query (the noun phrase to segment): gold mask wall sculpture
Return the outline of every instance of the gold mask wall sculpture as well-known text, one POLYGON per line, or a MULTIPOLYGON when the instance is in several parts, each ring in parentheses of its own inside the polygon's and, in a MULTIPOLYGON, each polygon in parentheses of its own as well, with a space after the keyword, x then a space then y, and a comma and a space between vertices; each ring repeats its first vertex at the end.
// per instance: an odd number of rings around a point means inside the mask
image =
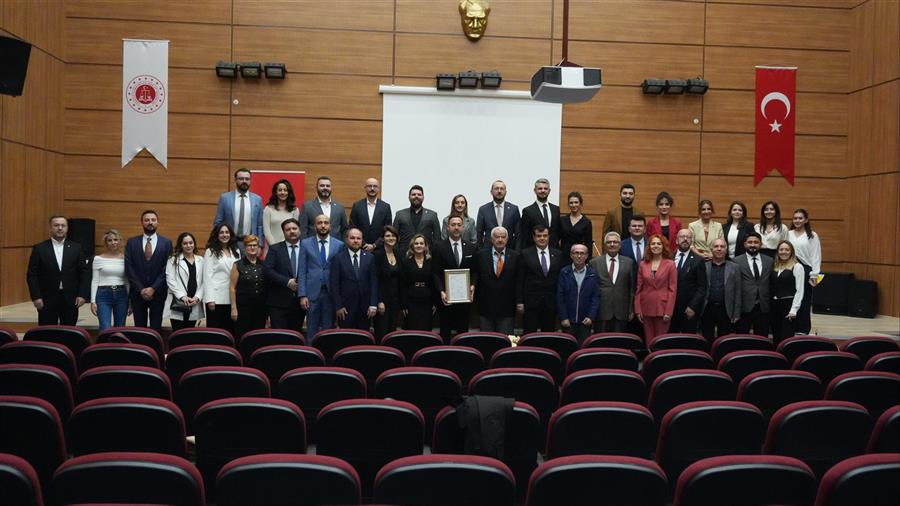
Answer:
POLYGON ((491 8, 489 3, 484 0, 461 0, 459 4, 459 11, 463 30, 467 38, 471 41, 477 41, 481 39, 484 34, 486 29, 491 8))

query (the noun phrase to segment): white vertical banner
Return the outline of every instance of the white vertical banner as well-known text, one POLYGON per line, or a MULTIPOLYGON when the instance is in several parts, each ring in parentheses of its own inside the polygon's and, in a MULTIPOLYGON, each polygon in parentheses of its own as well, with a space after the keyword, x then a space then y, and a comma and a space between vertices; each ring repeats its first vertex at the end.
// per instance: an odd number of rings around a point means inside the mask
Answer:
POLYGON ((138 153, 145 149, 167 169, 168 59, 169 41, 123 39, 123 91, 122 114, 122 167, 126 166, 138 153))

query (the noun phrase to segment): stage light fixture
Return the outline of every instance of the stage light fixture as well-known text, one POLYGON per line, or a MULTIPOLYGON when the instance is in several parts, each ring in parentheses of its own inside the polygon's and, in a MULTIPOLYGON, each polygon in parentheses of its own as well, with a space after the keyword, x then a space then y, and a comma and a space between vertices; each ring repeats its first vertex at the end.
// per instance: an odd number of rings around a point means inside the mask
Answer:
POLYGON ((262 66, 260 62, 244 62, 239 64, 241 77, 247 79, 259 79, 262 75, 262 66))
POLYGON ((480 79, 481 79, 481 74, 471 70, 467 70, 469 71, 459 72, 458 77, 458 84, 459 88, 476 88, 480 79))
POLYGON ((284 79, 287 72, 285 64, 281 63, 265 63, 264 68, 264 72, 267 79, 284 79))
POLYGON ((642 82, 642 90, 644 94, 662 94, 665 89, 666 85, 666 81, 657 79, 647 79, 642 82))
POLYGON ((704 94, 708 91, 709 85, 707 80, 698 77, 693 79, 688 79, 687 82, 686 92, 693 94, 704 94))
POLYGON ((217 77, 223 78, 236 79, 238 72, 238 65, 232 62, 218 61, 215 68, 217 77))
POLYGON ((456 82, 457 78, 455 74, 445 73, 440 73, 436 75, 436 89, 444 91, 451 91, 455 90, 456 86, 456 82))
POLYGON ((664 91, 667 94, 676 95, 684 93, 687 86, 687 81, 685 80, 675 79, 677 80, 666 80, 666 87, 664 91))
POLYGON ((492 71, 484 72, 482 75, 481 85, 483 89, 484 88, 495 89, 500 87, 502 81, 502 77, 499 71, 494 70, 492 71))

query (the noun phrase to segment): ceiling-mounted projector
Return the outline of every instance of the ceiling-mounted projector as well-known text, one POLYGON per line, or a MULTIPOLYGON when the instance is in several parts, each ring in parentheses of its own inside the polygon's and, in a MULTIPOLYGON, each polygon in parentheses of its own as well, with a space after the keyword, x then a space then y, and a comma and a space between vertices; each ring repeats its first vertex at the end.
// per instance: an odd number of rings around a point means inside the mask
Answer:
POLYGON ((573 66, 543 66, 535 73, 531 80, 531 95, 534 100, 553 103, 571 103, 587 101, 591 99, 601 87, 601 70, 597 68, 589 68, 573 66))

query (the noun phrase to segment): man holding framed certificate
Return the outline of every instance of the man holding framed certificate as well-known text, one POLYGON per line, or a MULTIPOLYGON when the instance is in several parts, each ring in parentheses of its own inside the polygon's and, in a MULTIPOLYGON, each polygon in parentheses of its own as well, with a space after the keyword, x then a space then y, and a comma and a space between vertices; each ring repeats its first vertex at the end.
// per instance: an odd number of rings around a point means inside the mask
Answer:
POLYGON ((460 333, 469 331, 469 318, 474 287, 471 282, 470 270, 473 265, 473 260, 478 245, 463 240, 464 222, 461 216, 453 216, 448 219, 448 238, 437 242, 434 247, 433 256, 436 262, 434 273, 434 282, 441 295, 442 304, 440 311, 440 334, 448 344, 453 332, 460 333))

